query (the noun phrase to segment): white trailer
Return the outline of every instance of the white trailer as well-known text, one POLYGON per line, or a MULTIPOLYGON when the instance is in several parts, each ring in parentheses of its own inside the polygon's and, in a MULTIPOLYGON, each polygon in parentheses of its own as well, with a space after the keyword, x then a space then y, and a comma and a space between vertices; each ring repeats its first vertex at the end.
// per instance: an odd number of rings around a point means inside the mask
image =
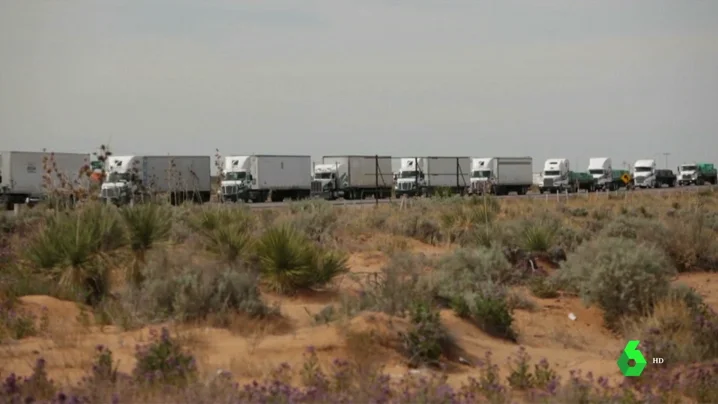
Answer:
POLYGON ((402 158, 395 186, 395 192, 397 196, 407 195, 411 196, 418 195, 431 195, 441 189, 445 189, 454 194, 462 194, 470 187, 471 157, 436 157, 430 156, 428 157, 418 157, 402 158))
POLYGON ((0 151, 0 203, 4 204, 7 209, 11 209, 13 204, 20 204, 38 201, 46 196, 46 186, 52 188, 61 186, 59 177, 73 185, 90 185, 83 183, 88 180, 85 175, 85 169, 89 167, 91 154, 87 153, 60 153, 38 152, 8 151, 0 151), (46 169, 52 170, 47 174, 46 169))
POLYGON ((106 163, 106 178, 102 185, 100 197, 104 200, 119 204, 127 203, 133 200, 138 201, 155 194, 169 193, 171 204, 179 204, 188 199, 198 203, 208 202, 211 194, 211 164, 209 156, 149 156, 130 155, 126 156, 110 156, 106 163))
POLYGON ((487 158, 478 158, 472 159, 471 182, 470 193, 492 193, 496 195, 506 195, 512 192, 515 192, 520 195, 525 195, 533 184, 533 177, 532 166, 533 162, 531 157, 491 157, 487 158))
POLYGON ((344 156, 324 156, 321 164, 314 165, 313 178, 311 186, 313 196, 331 200, 342 197, 346 199, 363 199, 371 195, 380 199, 390 197, 393 182, 392 163, 391 156, 348 155, 344 156))
POLYGON ((220 193, 222 201, 239 201, 265 202, 269 198, 274 202, 281 202, 288 198, 294 200, 307 198, 310 196, 312 163, 310 155, 250 155, 246 156, 226 156, 223 172, 220 193))

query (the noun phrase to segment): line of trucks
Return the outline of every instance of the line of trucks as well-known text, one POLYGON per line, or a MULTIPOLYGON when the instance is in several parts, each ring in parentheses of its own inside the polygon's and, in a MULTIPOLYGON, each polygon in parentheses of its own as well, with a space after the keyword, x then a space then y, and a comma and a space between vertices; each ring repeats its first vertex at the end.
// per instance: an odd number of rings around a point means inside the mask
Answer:
MULTIPOLYGON (((636 160, 632 170, 614 169, 610 158, 591 158, 585 172, 573 171, 567 158, 553 158, 546 160, 541 174, 534 176, 532 157, 489 157, 483 158, 435 156, 401 158, 398 171, 392 172, 392 156, 342 155, 325 157, 316 165, 308 155, 275 155, 253 154, 224 157, 220 186, 217 193, 221 202, 264 202, 318 198, 330 200, 342 199, 389 198, 393 196, 428 196, 438 194, 483 194, 506 195, 510 193, 525 194, 534 186, 542 193, 614 190, 633 187, 648 188, 717 184, 718 174, 712 163, 689 163, 678 166, 676 175, 672 170, 657 168, 655 159, 636 160)), ((209 201, 212 195, 211 160, 209 156, 128 156, 109 156, 100 166, 104 171, 99 192, 101 200, 119 204, 140 200, 151 193, 167 193, 175 204, 187 201, 201 203, 209 201)), ((45 160, 50 153, 36 152, 2 151, 0 155, 0 202, 10 209, 12 205, 41 200, 45 195, 45 160)), ((81 167, 91 164, 90 153, 52 153, 53 169, 72 181, 79 180, 81 167)), ((98 161, 93 161, 92 168, 98 168, 98 161)))

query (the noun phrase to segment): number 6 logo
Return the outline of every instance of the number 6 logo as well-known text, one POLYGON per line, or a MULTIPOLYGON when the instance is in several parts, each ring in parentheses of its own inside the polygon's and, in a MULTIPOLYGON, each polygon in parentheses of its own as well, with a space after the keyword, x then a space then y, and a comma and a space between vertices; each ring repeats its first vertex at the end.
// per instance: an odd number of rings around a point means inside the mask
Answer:
POLYGON ((636 377, 641 375, 646 366, 647 362, 641 352, 637 348, 639 344, 640 340, 629 340, 617 362, 617 364, 623 375, 627 377, 636 377), (629 363, 630 359, 635 362, 632 367, 629 363))

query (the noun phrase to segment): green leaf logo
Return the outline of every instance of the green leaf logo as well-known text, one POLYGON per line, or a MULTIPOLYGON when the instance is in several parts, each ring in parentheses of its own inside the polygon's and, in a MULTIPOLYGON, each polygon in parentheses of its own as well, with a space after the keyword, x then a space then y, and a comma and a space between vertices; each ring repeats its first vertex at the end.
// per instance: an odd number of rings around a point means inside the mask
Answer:
POLYGON ((646 366, 647 362, 642 353, 637 348, 639 344, 640 340, 629 340, 617 362, 617 364, 622 374, 627 377, 636 377, 641 375, 646 366), (629 363, 632 359, 635 363, 632 367, 629 363))

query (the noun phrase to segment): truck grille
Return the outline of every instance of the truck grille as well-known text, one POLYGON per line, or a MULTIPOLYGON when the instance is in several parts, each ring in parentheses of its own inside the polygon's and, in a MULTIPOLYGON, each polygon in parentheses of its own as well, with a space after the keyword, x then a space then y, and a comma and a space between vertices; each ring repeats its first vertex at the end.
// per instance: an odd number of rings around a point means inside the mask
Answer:
POLYGON ((222 186, 222 194, 227 195, 234 195, 238 193, 239 189, 239 187, 235 185, 229 185, 227 186, 222 186))
POLYGON ((637 177, 636 176, 635 181, 637 184, 641 184, 645 182, 645 178, 643 177, 637 177))
POLYGON ((115 188, 107 188, 101 190, 101 196, 104 198, 115 198, 119 196, 119 191, 115 188))
POLYGON ((409 182, 404 182, 399 184, 399 189, 402 190, 411 190, 412 188, 413 183, 409 182))
POLYGON ((311 182, 311 192, 322 192, 323 190, 323 186, 321 181, 315 180, 311 182))
POLYGON ((684 180, 689 180, 691 179, 691 175, 683 175, 682 178, 684 180))
POLYGON ((546 187, 553 187, 554 185, 554 179, 552 178, 547 178, 543 180, 543 186, 546 187))

